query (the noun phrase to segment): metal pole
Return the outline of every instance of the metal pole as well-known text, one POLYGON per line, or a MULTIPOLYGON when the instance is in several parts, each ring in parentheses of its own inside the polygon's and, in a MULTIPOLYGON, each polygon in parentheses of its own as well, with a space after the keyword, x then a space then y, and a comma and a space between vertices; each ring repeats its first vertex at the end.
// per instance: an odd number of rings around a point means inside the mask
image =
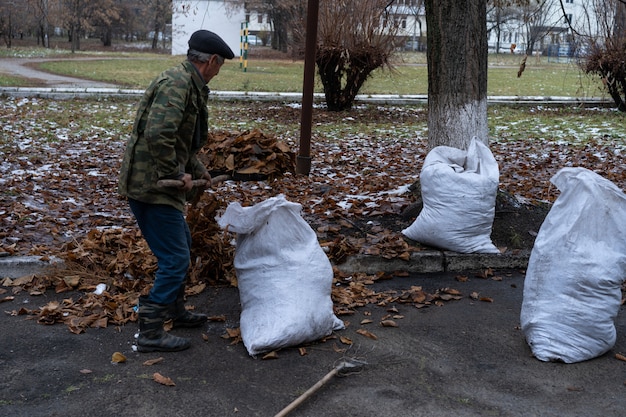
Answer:
POLYGON ((304 73, 302 103, 299 152, 296 161, 296 174, 309 175, 311 166, 310 148, 312 117, 313 96, 314 90, 315 60, 317 41, 317 30, 318 20, 319 0, 308 0, 305 53, 304 73))

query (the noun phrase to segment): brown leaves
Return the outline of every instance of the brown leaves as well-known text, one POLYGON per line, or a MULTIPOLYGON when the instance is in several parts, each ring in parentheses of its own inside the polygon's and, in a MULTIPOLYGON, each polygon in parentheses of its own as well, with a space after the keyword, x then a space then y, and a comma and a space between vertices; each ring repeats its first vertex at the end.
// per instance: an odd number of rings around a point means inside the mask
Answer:
POLYGON ((241 331, 240 333, 240 328, 227 328, 226 330, 226 334, 220 336, 224 339, 230 339, 231 341, 230 345, 235 345, 241 342, 242 342, 241 331))
POLYGON ((36 315, 38 323, 51 325, 57 323, 64 323, 72 333, 79 334, 90 328, 106 328, 110 322, 119 325, 135 319, 136 315, 133 308, 137 300, 137 296, 131 293, 113 295, 106 293, 99 295, 89 292, 75 301, 70 297, 59 302, 55 301, 50 302, 38 310, 26 310, 24 314, 36 315))
MULTIPOLYGON (((312 144, 313 168, 308 176, 293 176, 293 154, 290 147, 296 140, 284 123, 275 129, 283 143, 272 134, 256 130, 243 132, 215 132, 200 156, 211 169, 267 176, 269 180, 217 184, 214 191, 203 193, 199 202, 187 212, 194 239, 190 294, 201 294, 208 285, 225 282, 234 285, 232 235, 219 230, 213 218, 232 200, 249 206, 281 193, 303 206, 303 216, 316 232, 321 245, 336 264, 355 254, 369 254, 389 259, 409 259, 412 252, 421 249, 405 242, 399 231, 411 221, 400 216, 415 198, 404 189, 419 177, 420 163, 427 152, 426 138, 419 131, 427 116, 424 108, 414 107, 392 108, 363 106, 350 114, 349 126, 380 124, 380 128, 356 135, 343 128, 346 116, 320 111, 315 114, 324 134, 317 135, 312 144)), ((116 196, 117 176, 124 142, 118 130, 110 138, 74 132, 69 140, 60 140, 54 133, 44 155, 33 151, 44 148, 25 124, 12 130, 30 137, 34 144, 12 147, 6 157, 0 208, 0 256, 24 254, 57 255, 64 259, 66 268, 40 275, 2 281, 2 286, 34 295, 50 290, 73 296, 41 311, 19 308, 13 315, 33 314, 42 324, 65 323, 76 334, 92 327, 123 324, 135 318, 133 310, 137 297, 151 285, 157 263, 138 230, 125 201, 116 196), (92 293, 98 284, 107 288, 100 296, 92 293)), ((562 164, 588 167, 624 187, 623 156, 611 144, 614 129, 592 138, 586 132, 583 145, 567 138, 535 137, 531 133, 517 134, 501 130, 489 145, 500 166, 500 187, 513 195, 532 200, 553 201, 557 193, 548 180, 562 164)), ((360 274, 348 277, 337 272, 332 294, 337 314, 352 315, 355 309, 369 304, 386 305, 394 303, 423 308, 452 301, 461 296, 442 289, 431 291, 416 287, 402 291, 376 292, 369 284, 388 277, 360 274)), ((44 120, 55 116, 41 112, 55 102, 40 99, 36 105, 10 106, 3 112, 14 120, 44 120)), ((531 109, 519 111, 513 118, 589 118, 586 110, 531 109)), ((266 104, 245 103, 246 118, 267 116, 266 104)), ((277 104, 275 113, 297 123, 297 110, 277 104)), ((480 271, 481 278, 495 279, 490 270, 480 271)), ((16 292, 0 300, 10 306, 16 292)), ((501 126, 509 125, 506 120, 497 119, 501 126)), ((96 106, 86 101, 80 107, 96 106)), ((237 341, 239 336, 233 335, 227 338, 237 341)))
MULTIPOLYGON (((225 208, 225 202, 214 195, 204 192, 198 202, 188 209, 187 220, 192 236, 192 267, 190 273, 190 283, 195 284, 203 281, 213 284, 224 282, 236 286, 236 278, 233 265, 234 255, 234 248, 230 243, 230 238, 227 234, 222 232, 215 219, 219 209, 225 208)), ((194 292, 199 294, 204 287, 194 287, 194 292)))
POLYGON ((157 372, 156 371, 153 375, 153 380, 158 383, 163 385, 170 386, 174 386, 176 385, 172 379, 168 377, 164 376, 157 372))
POLYGON ((255 175, 270 178, 282 177, 285 172, 295 172, 295 155, 285 143, 279 141, 274 137, 255 130, 240 133, 220 132, 215 132, 209 135, 209 144, 198 154, 202 162, 214 172, 233 174, 247 175, 253 178, 255 175))
POLYGON ((144 361, 143 364, 145 366, 151 366, 161 362, 165 360, 164 359, 163 357, 153 359, 144 361))
POLYGON ((374 334, 371 332, 364 329, 359 329, 355 331, 357 333, 371 339, 376 340, 379 338, 374 334))
MULTIPOLYGON (((343 283, 347 285, 334 285, 331 292, 331 296, 335 305, 340 307, 335 312, 339 315, 352 314, 352 309, 370 304, 375 304, 381 306, 388 305, 392 303, 411 304, 418 308, 423 308, 432 305, 441 305, 445 302, 463 299, 461 292, 453 288, 442 288, 432 292, 427 292, 420 286, 412 286, 408 289, 396 291, 392 290, 383 292, 377 292, 366 286, 387 276, 383 275, 354 274, 349 277, 339 276, 340 280, 336 280, 336 284, 343 283)), ((364 319, 361 324, 371 323, 371 319, 364 319)), ((397 313, 397 309, 393 308, 389 311, 397 313)), ((394 327, 389 322, 386 327, 394 327)))

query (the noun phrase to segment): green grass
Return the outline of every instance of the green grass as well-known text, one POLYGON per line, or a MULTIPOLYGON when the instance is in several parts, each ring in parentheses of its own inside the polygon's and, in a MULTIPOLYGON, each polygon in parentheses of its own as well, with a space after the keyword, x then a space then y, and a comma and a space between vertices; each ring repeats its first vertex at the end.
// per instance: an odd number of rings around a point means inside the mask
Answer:
MULTIPOLYGON (((543 57, 539 60, 530 57, 521 78, 517 74, 522 55, 489 55, 488 95, 499 96, 548 96, 599 97, 604 96, 599 79, 582 74, 575 62, 555 62, 543 57)), ((72 56, 86 60, 66 59, 67 54, 51 54, 48 58, 58 56, 59 60, 38 63, 40 69, 60 74, 86 78, 118 84, 128 88, 144 89, 154 77, 164 70, 185 60, 183 56, 162 55, 149 53, 93 53, 85 52, 72 56)), ((209 83, 211 89, 217 91, 284 92, 302 91, 304 61, 282 60, 265 60, 249 58, 245 72, 237 58, 223 65, 220 75, 209 83)), ((376 70, 360 91, 361 94, 398 94, 402 95, 427 94, 427 73, 425 53, 401 53, 396 58, 395 71, 376 70)), ((7 86, 12 85, 25 86, 24 82, 0 74, 0 85, 7 86)), ((15 53, 16 56, 42 56, 33 51, 15 53)), ((323 92, 321 83, 316 74, 315 92, 323 92)))
POLYGON ((19 77, 11 76, 3 74, 0 74, 0 86, 3 87, 25 87, 29 86, 29 82, 23 78, 19 77))

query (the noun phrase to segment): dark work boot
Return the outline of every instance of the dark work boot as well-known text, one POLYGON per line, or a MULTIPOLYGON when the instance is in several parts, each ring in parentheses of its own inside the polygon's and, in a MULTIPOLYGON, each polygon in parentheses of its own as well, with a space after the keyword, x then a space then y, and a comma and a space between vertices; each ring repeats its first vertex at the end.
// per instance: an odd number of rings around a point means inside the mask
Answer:
POLYGON ((174 336, 166 332, 163 327, 165 321, 171 308, 171 305, 163 305, 151 302, 147 297, 143 296, 139 298, 139 309, 138 313, 139 329, 139 335, 136 342, 138 352, 147 352, 164 351, 164 352, 185 350, 190 347, 190 343, 189 339, 174 336))
POLYGON ((188 328, 201 326, 207 322, 207 316, 203 314, 199 314, 188 311, 185 307, 184 294, 184 284, 179 291, 176 301, 171 306, 170 314, 169 318, 171 318, 173 328, 180 327, 184 327, 188 328))

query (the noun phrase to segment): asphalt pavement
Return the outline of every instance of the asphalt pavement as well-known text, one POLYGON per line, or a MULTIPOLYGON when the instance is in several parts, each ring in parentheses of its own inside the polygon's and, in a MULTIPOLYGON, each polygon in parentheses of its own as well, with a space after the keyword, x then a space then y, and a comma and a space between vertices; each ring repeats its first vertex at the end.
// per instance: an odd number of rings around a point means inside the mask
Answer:
MULTIPOLYGON (((172 330, 193 340, 191 349, 182 352, 141 354, 132 350, 136 324, 90 330, 80 335, 73 334, 63 325, 45 326, 23 315, 3 314, 0 320, 0 415, 10 417, 71 416, 276 416, 298 398, 302 400, 287 415, 305 417, 458 416, 623 416, 626 405, 626 363, 615 356, 626 353, 626 318, 621 310, 617 319, 618 339, 613 349, 599 358, 573 364, 542 362, 533 358, 518 325, 523 292, 524 274, 517 270, 496 270, 493 277, 483 278, 477 271, 413 274, 372 284, 374 291, 402 291, 418 285, 428 292, 450 287, 461 293, 461 299, 421 308, 399 302, 355 308, 353 314, 339 316, 348 326, 324 341, 278 351, 275 359, 252 358, 242 344, 223 337, 227 329, 238 328, 240 309, 238 291, 233 287, 211 288, 189 300, 199 312, 225 316, 225 322, 211 323, 201 329, 172 330), (315 392, 306 396, 307 391, 332 371, 347 363, 355 365, 349 372, 333 376, 315 392), (171 380, 175 385, 169 386, 154 382, 155 372, 171 380), (127 362, 115 364, 110 361, 116 351, 126 356, 127 362), (391 316, 398 327, 385 327, 380 323, 391 316), (146 361, 161 358, 160 362, 149 366, 146 361)), ((80 293, 55 294, 51 292, 35 297, 20 291, 11 302, 1 303, 4 312, 45 305, 49 301, 80 297, 80 293)))

